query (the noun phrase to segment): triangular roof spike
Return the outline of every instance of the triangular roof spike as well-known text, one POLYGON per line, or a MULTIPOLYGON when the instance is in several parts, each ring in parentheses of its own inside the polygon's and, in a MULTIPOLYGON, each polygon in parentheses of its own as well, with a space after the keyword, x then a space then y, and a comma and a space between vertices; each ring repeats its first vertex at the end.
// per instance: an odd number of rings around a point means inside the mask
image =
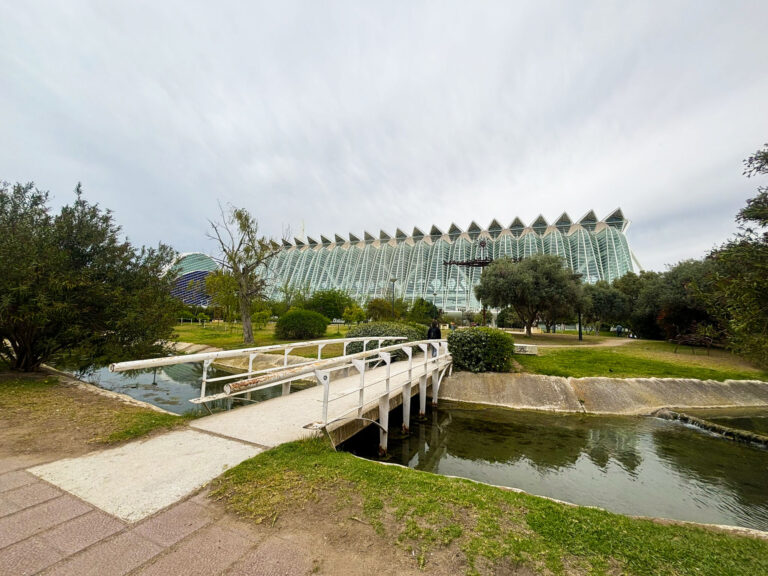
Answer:
POLYGON ((312 238, 308 236, 307 237, 307 241, 310 246, 314 248, 314 247, 318 245, 318 242, 312 238))
POLYGON ((287 248, 293 247, 293 243, 292 245, 291 242, 286 239, 282 239, 282 245, 287 248))
POLYGON ((622 208, 618 208, 602 220, 609 226, 622 230, 626 222, 626 220, 621 209, 622 208))
POLYGON ((405 240, 408 236, 406 233, 401 230, 402 229, 397 228, 395 236, 398 241, 400 241, 405 240))
POLYGON ((495 239, 502 233, 503 228, 499 222, 494 218, 489 225, 488 231, 492 238, 495 239))
POLYGON ((280 248, 280 246, 275 240, 271 239, 269 240, 269 244, 272 250, 276 250, 280 248))
POLYGON ((374 242, 376 240, 375 239, 371 234, 366 231, 364 231, 364 240, 366 244, 370 244, 374 242))
POLYGON ((298 247, 302 247, 306 245, 303 241, 295 237, 294 236, 294 241, 296 246, 298 247))
POLYGON ((539 215, 536 220, 532 223, 531 227, 534 231, 540 235, 543 235, 549 225, 542 215, 539 215))
POLYGON ((333 243, 329 240, 329 239, 322 235, 321 234, 320 239, 322 245, 327 247, 328 246, 333 243))
POLYGON ((391 240, 391 236, 382 230, 380 230, 380 232, 379 239, 383 242, 387 242, 391 240))
POLYGON ((350 233, 349 236, 349 241, 353 243, 357 243, 360 242, 360 239, 356 236, 354 234, 350 233))
POLYGON ((556 228, 565 234, 569 230, 571 225, 572 225, 572 221, 565 211, 557 220, 555 223, 556 228))
POLYGON ((456 240, 463 232, 455 223, 452 223, 448 231, 449 236, 452 240, 456 240))
POLYGON ((434 225, 432 225, 430 232, 430 238, 434 241, 436 241, 440 239, 443 234, 443 232, 438 228, 434 225))
POLYGON ((583 227, 589 231, 593 231, 597 222, 597 218, 593 210, 590 210, 580 219, 578 223, 583 227))
POLYGON ((337 234, 335 234, 335 242, 338 244, 342 244, 346 243, 346 240, 339 235, 337 234))
POLYGON ((510 224, 509 228, 514 237, 520 236, 520 235, 526 227, 520 219, 519 217, 516 217, 512 223, 510 224))
POLYGON ((414 228, 412 234, 413 239, 416 240, 420 240, 424 238, 424 234, 419 228, 415 227, 414 228))
POLYGON ((482 230, 478 225, 476 222, 472 221, 467 231, 471 239, 474 240, 479 236, 482 231, 482 230))

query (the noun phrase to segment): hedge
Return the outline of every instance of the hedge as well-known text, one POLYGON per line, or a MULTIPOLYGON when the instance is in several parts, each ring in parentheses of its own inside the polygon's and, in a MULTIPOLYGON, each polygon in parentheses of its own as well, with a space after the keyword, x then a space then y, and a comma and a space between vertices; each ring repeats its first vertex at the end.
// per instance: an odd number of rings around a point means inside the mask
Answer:
MULTIPOLYGON (((404 336, 409 341, 425 340, 427 337, 427 327, 419 324, 407 323, 385 322, 372 322, 370 323, 357 325, 349 329, 346 336, 348 338, 372 336, 370 337, 385 336, 404 336)), ((355 342, 348 344, 347 353, 350 354, 361 352, 363 348, 363 342, 355 342)), ((388 340, 382 341, 382 347, 405 342, 401 340, 396 341, 388 340)), ((405 358, 405 352, 399 352, 395 354, 395 358, 405 358)), ((368 348, 372 348, 370 342, 368 348)))
POLYGON ((454 367, 458 370, 464 370, 472 372, 509 372, 512 367, 512 356, 514 352, 514 340, 509 334, 497 329, 482 327, 455 330, 447 338, 449 350, 452 357, 454 367))
POLYGON ((299 309, 289 311, 279 318, 276 324, 275 331, 276 336, 281 339, 307 339, 318 338, 324 335, 329 324, 330 320, 321 314, 308 310, 299 309))

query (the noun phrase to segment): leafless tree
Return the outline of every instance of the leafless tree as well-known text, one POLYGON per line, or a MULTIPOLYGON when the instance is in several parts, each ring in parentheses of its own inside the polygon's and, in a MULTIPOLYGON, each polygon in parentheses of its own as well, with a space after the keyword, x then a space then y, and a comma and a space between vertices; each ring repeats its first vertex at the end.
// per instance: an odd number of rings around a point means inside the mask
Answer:
POLYGON ((229 205, 226 209, 219 204, 221 217, 219 221, 209 221, 212 232, 207 235, 218 243, 221 255, 217 260, 223 268, 229 272, 237 282, 237 293, 243 332, 244 344, 253 344, 254 340, 251 319, 252 302, 265 298, 268 279, 266 273, 273 258, 281 251, 281 246, 272 240, 258 234, 258 224, 254 217, 245 209, 229 205))

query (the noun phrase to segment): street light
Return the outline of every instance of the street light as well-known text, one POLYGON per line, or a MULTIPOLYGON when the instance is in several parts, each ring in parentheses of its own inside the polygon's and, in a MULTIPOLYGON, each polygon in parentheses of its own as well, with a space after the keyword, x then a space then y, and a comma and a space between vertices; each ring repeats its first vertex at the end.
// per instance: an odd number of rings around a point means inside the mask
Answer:
POLYGON ((391 276, 390 281, 392 284, 392 309, 393 321, 395 318, 395 283, 397 282, 397 278, 391 276))

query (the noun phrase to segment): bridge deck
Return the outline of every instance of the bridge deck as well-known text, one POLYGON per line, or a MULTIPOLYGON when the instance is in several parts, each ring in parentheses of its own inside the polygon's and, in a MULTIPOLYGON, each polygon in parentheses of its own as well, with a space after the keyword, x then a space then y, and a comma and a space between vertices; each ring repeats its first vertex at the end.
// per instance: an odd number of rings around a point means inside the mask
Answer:
MULTIPOLYGON (((315 386, 308 389, 229 411, 212 415, 193 421, 190 426, 198 430, 267 447, 273 447, 283 443, 305 438, 314 433, 305 426, 322 421, 323 386, 315 386)), ((330 383, 328 422, 333 421, 345 412, 358 406, 359 399, 358 390, 361 375, 354 369, 349 369, 349 376, 343 377, 341 373, 335 373, 330 383)), ((391 363, 390 384, 390 395, 396 406, 402 393, 402 387, 408 379, 408 361, 391 363)), ((378 410, 378 398, 385 393, 386 382, 382 381, 365 388, 364 397, 365 406, 364 413, 378 410)), ((419 377, 425 374, 424 357, 420 353, 413 356, 412 379, 417 382, 419 377)), ((366 369, 365 384, 385 379, 386 365, 372 369, 366 369)), ((344 425, 349 420, 332 422, 328 427, 329 432, 344 425)), ((449 361, 440 359, 441 370, 449 361)), ((429 373, 433 370, 434 364, 430 364, 429 373)), ((356 412, 349 415, 354 417, 356 412)))

